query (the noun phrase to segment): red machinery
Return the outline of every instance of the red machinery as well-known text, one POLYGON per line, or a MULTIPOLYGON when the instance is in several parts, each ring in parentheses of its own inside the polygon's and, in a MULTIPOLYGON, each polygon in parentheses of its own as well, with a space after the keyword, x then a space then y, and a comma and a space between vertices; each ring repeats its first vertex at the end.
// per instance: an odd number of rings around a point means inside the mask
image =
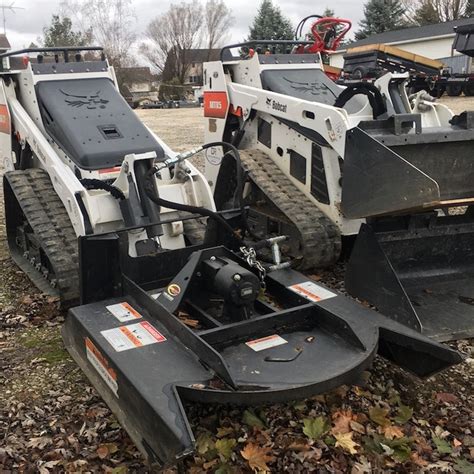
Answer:
POLYGON ((324 70, 328 77, 335 81, 339 79, 341 70, 328 65, 328 57, 332 52, 336 51, 343 39, 352 27, 351 21, 346 19, 330 17, 322 17, 318 15, 312 15, 302 19, 295 31, 295 40, 302 35, 304 26, 307 20, 311 18, 318 18, 312 25, 310 30, 312 34, 308 34, 308 38, 315 41, 311 44, 302 44, 297 46, 294 52, 298 54, 314 54, 321 53, 324 65, 324 70))
POLYGON ((341 42, 352 26, 351 21, 346 19, 330 17, 321 17, 317 15, 313 15, 302 20, 296 30, 296 35, 302 31, 304 24, 309 18, 316 17, 318 18, 311 27, 311 34, 314 40, 313 45, 302 45, 297 48, 296 53, 321 53, 328 54, 334 51, 336 51, 341 42))

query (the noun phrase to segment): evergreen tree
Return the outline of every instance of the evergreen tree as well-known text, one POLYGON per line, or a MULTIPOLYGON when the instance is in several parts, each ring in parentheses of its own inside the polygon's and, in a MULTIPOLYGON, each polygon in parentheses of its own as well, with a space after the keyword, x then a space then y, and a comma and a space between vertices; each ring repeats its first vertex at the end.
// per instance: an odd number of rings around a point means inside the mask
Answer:
POLYGON ((327 6, 322 14, 323 17, 335 17, 335 11, 332 9, 328 7, 327 6))
POLYGON ((90 42, 91 36, 90 32, 81 33, 72 31, 72 23, 69 17, 64 17, 62 18, 58 15, 53 15, 50 26, 43 28, 43 38, 42 42, 45 47, 72 46, 85 46, 90 42))
POLYGON ((421 26, 439 23, 443 20, 441 20, 438 12, 433 4, 432 0, 424 0, 418 8, 416 9, 413 20, 417 25, 421 26))
POLYGON ((250 28, 249 40, 259 40, 263 39, 274 40, 289 40, 293 39, 294 31, 290 20, 283 15, 279 7, 273 5, 272 0, 263 0, 261 4, 250 28))
POLYGON ((368 37, 375 34, 398 29, 407 26, 404 17, 405 10, 400 0, 369 0, 364 6, 364 14, 365 18, 360 22, 361 29, 355 33, 355 38, 358 40, 368 37))

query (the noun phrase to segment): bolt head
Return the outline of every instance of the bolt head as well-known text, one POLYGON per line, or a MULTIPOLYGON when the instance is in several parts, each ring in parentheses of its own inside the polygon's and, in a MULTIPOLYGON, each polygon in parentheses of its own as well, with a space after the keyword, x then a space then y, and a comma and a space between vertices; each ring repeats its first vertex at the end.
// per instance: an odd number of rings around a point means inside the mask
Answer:
POLYGON ((241 281, 241 276, 240 274, 236 274, 233 276, 233 280, 237 282, 240 281, 241 281))

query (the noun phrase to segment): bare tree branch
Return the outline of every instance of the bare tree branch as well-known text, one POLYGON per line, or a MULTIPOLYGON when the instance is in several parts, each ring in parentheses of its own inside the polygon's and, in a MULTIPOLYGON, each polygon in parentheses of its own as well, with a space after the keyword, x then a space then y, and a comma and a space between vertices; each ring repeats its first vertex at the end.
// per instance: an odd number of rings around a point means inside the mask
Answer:
POLYGON ((99 45, 103 46, 106 53, 111 63, 118 67, 123 67, 132 63, 133 61, 130 55, 130 49, 136 39, 136 35, 134 29, 135 17, 131 5, 131 0, 63 0, 60 5, 61 10, 65 13, 84 31, 91 30, 94 41, 99 45))
POLYGON ((406 14, 413 24, 423 24, 437 22, 451 21, 462 18, 467 10, 468 0, 404 0, 403 2, 406 9, 406 14))
POLYGON ((148 41, 141 44, 140 52, 161 72, 167 71, 164 80, 168 80, 177 77, 182 85, 192 61, 189 51, 200 47, 202 43, 203 10, 201 4, 194 0, 190 3, 172 4, 168 11, 150 22, 146 31, 148 41))
POLYGON ((222 45, 229 38, 229 30, 234 18, 233 17, 230 9, 226 6, 222 0, 208 0, 205 6, 205 12, 204 16, 206 33, 206 40, 207 48, 210 50, 222 45))

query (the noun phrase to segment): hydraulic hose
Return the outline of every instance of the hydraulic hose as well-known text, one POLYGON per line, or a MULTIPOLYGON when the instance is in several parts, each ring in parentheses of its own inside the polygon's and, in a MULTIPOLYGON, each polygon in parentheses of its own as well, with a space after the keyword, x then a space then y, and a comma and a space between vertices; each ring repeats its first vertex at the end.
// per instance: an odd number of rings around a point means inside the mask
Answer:
MULTIPOLYGON (((243 242, 242 238, 229 224, 220 214, 209 209, 201 207, 178 203, 166 200, 157 195, 152 178, 156 172, 156 168, 151 168, 146 175, 145 191, 148 197, 157 205, 179 211, 188 212, 211 218, 219 224, 241 243, 243 242)), ((216 146, 220 146, 230 149, 236 160, 237 166, 237 190, 240 210, 244 213, 243 194, 243 172, 241 164, 240 154, 235 146, 226 142, 212 142, 202 146, 197 152, 216 146)))
POLYGON ((211 142, 202 146, 203 150, 217 146, 221 146, 224 148, 228 148, 234 156, 236 163, 236 173, 237 183, 236 190, 238 202, 237 201, 238 206, 241 211, 242 215, 244 215, 245 208, 243 196, 244 186, 244 177, 242 164, 240 154, 236 146, 231 143, 225 142, 215 141, 217 142, 211 142))
POLYGON ((353 84, 346 87, 337 98, 334 104, 334 107, 342 108, 352 98, 357 95, 363 95, 367 96, 373 113, 374 120, 378 118, 381 115, 387 112, 387 108, 384 102, 383 97, 379 89, 374 84, 366 83, 356 83, 358 84, 353 84))
POLYGON ((80 183, 88 190, 103 190, 109 192, 115 199, 124 200, 125 196, 121 190, 116 187, 98 179, 92 179, 84 178, 80 179, 80 183))
POLYGON ((295 33, 295 40, 298 40, 301 35, 302 35, 303 31, 304 25, 308 19, 315 18, 319 18, 317 19, 324 18, 320 15, 312 14, 314 15, 310 15, 302 19, 296 28, 295 33))

